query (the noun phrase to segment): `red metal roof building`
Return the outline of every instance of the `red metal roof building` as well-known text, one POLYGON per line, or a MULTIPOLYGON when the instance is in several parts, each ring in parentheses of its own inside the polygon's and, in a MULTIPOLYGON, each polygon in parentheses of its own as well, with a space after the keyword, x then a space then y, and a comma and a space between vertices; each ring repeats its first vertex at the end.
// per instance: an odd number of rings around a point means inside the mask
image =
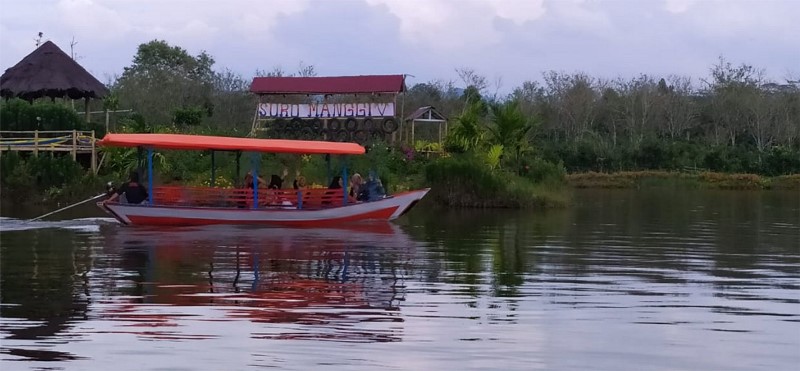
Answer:
POLYGON ((342 94, 399 93, 405 91, 404 75, 365 75, 361 76, 310 77, 257 77, 253 79, 250 92, 261 95, 276 94, 342 94))

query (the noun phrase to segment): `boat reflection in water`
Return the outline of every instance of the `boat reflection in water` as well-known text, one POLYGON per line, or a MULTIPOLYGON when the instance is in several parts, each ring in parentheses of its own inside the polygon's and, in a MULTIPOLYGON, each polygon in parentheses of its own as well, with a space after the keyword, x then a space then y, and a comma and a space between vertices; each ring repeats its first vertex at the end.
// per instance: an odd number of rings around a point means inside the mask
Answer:
POLYGON ((247 323, 235 329, 253 338, 278 339, 305 339, 368 342, 399 341, 402 329, 399 303, 404 299, 404 277, 414 250, 414 242, 398 226, 387 223, 350 226, 346 229, 317 229, 251 228, 224 226, 193 228, 114 228, 106 232, 108 253, 122 258, 117 264, 125 273, 114 273, 115 293, 103 295, 107 300, 101 304, 103 319, 123 322, 124 331, 117 326, 109 332, 130 332, 142 337, 162 339, 201 339, 219 337, 220 328, 208 325, 209 333, 191 334, 183 332, 185 327, 197 330, 200 326, 183 326, 182 321, 226 322, 247 323), (383 324, 366 326, 367 322, 383 324))

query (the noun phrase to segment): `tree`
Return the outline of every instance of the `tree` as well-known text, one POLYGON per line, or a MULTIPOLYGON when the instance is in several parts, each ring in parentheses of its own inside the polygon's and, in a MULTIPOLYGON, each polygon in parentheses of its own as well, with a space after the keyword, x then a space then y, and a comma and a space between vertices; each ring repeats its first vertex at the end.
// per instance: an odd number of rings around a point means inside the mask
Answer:
POLYGON ((207 117, 213 115, 214 107, 212 96, 215 75, 212 69, 214 59, 204 51, 194 57, 184 49, 177 46, 171 46, 164 41, 155 40, 139 46, 130 66, 126 67, 111 89, 119 96, 120 105, 127 105, 143 115, 148 122, 165 124, 172 121, 174 110, 189 107, 203 107, 207 117))
POLYGON ((474 69, 470 68, 463 67, 461 68, 456 68, 456 72, 460 79, 461 79, 465 86, 469 87, 470 86, 474 87, 478 92, 482 94, 488 86, 488 82, 486 77, 477 73, 474 69))
POLYGON ((542 109, 542 104, 544 101, 544 89, 537 81, 525 81, 521 86, 516 88, 506 100, 514 100, 518 102, 520 106, 520 110, 527 116, 540 116, 542 109))
POLYGON ((742 64, 736 67, 720 56, 718 63, 711 68, 711 80, 704 80, 707 86, 705 93, 710 99, 710 116, 712 120, 712 133, 714 142, 720 144, 723 134, 731 146, 735 146, 738 136, 743 133, 748 125, 748 118, 752 105, 756 104, 753 100, 764 79, 764 71, 757 69, 750 65, 742 64))
POLYGON ((696 108, 691 99, 693 92, 690 78, 672 75, 667 78, 668 81, 663 80, 666 90, 661 89, 661 81, 659 84, 659 89, 664 98, 662 109, 663 121, 660 129, 661 133, 667 136, 673 141, 683 134, 689 135, 688 129, 694 125, 697 115, 696 108))
POLYGON ((122 79, 147 76, 161 72, 166 72, 176 76, 194 80, 210 82, 213 76, 213 69, 214 59, 204 51, 193 58, 186 50, 178 46, 171 46, 164 40, 153 40, 138 47, 131 66, 124 68, 122 79))
POLYGON ((651 76, 645 75, 640 76, 627 80, 618 79, 616 83, 621 99, 621 104, 619 107, 619 115, 625 125, 626 131, 628 132, 631 143, 636 147, 644 140, 645 133, 652 132, 656 126, 654 122, 657 117, 656 112, 661 103, 661 96, 658 94, 659 86, 651 76))
POLYGON ((549 117, 545 128, 557 132, 563 132, 566 139, 575 142, 579 141, 583 136, 594 125, 598 110, 599 93, 595 88, 600 86, 599 81, 583 73, 567 74, 554 71, 544 73, 545 87, 548 103, 554 111, 554 117, 549 117))

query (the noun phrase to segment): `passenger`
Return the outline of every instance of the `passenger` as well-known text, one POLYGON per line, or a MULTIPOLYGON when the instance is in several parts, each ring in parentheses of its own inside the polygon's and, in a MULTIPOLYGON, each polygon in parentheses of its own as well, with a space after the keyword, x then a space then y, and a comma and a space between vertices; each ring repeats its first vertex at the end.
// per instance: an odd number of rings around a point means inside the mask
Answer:
MULTIPOLYGON (((252 171, 247 171, 249 172, 245 175, 244 180, 243 188, 252 188, 253 184, 253 178, 252 171)), ((258 188, 264 188, 268 187, 266 182, 263 178, 259 176, 258 179, 258 188)))
POLYGON ((306 178, 302 175, 298 177, 295 180, 293 185, 294 189, 305 189, 307 184, 306 183, 306 178))
POLYGON ((306 180, 304 176, 300 175, 300 171, 299 168, 296 172, 295 179, 293 183, 293 188, 297 190, 298 189, 302 189, 306 188, 306 180))
POLYGON ((362 187, 363 181, 362 177, 359 173, 355 173, 351 178, 350 185, 350 190, 349 194, 352 198, 356 199, 360 192, 362 187))
POLYGON ((104 203, 119 200, 120 203, 136 204, 140 204, 147 200, 149 196, 144 186, 139 183, 139 177, 138 172, 132 170, 129 181, 121 185, 104 203))
POLYGON ((341 189, 343 188, 343 184, 342 177, 340 176, 334 176, 328 188, 329 189, 341 189))
POLYGON ((385 191, 383 187, 380 179, 372 174, 370 174, 368 181, 364 185, 357 198, 360 201, 375 201, 381 199, 385 197, 385 191))
POLYGON ((285 179, 288 174, 288 169, 284 168, 282 176, 279 176, 275 174, 271 175, 271 180, 268 186, 269 189, 282 189, 282 185, 285 179))

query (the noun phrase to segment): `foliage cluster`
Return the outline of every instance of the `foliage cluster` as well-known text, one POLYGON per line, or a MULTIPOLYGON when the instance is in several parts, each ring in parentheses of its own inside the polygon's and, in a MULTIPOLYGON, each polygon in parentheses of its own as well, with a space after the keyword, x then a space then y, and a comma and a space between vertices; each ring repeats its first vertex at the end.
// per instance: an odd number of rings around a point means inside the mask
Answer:
POLYGON ((453 207, 506 207, 513 208, 536 207, 563 207, 567 202, 567 196, 559 185, 535 183, 523 177, 508 171, 494 171, 483 165, 480 159, 476 159, 472 153, 445 158, 441 158, 433 161, 425 167, 425 174, 431 188, 430 197, 438 203, 453 207))
POLYGON ((95 130, 98 137, 105 134, 104 126, 93 123, 87 123, 71 106, 64 102, 36 101, 32 103, 19 99, 13 99, 0 103, 0 129, 6 131, 30 131, 34 130, 47 131, 78 130, 95 130))
POLYGON ((57 201, 70 200, 96 194, 102 190, 103 179, 85 171, 82 166, 66 155, 56 156, 45 154, 24 157, 14 151, 3 154, 0 158, 0 187, 3 191, 3 199, 8 200, 13 200, 17 202, 43 196, 43 197, 34 201, 57 201))

